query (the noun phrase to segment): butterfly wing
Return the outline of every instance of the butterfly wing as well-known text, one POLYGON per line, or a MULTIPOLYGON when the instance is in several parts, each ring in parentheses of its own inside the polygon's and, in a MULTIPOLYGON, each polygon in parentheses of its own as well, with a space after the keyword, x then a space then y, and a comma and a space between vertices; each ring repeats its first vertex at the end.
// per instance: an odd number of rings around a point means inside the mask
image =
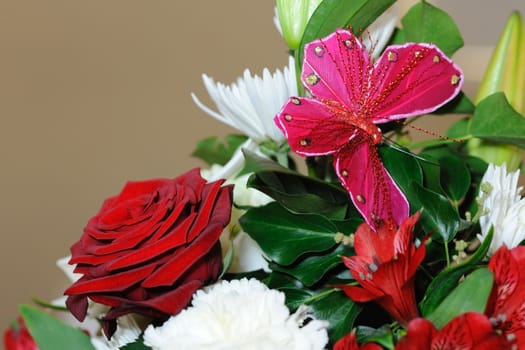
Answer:
POLYGON ((406 198, 385 168, 373 143, 362 133, 358 133, 347 146, 343 147, 334 157, 334 166, 341 182, 348 192, 355 206, 371 227, 377 228, 377 223, 381 220, 387 221, 392 220, 398 225, 409 216, 409 205, 406 198))
POLYGON ((371 85, 369 101, 366 105, 369 110, 366 114, 370 115, 375 123, 379 123, 432 112, 452 99, 460 92, 463 82, 463 73, 436 45, 407 43, 403 45, 396 45, 388 47, 376 63, 370 79, 371 85))
POLYGON ((314 41, 305 46, 305 50, 302 74, 302 81, 311 94, 320 99, 336 101, 351 111, 357 111, 360 103, 364 96, 363 92, 366 87, 369 75, 373 67, 370 62, 370 57, 363 45, 350 31, 339 29, 325 38, 314 41))
POLYGON ((315 99, 292 97, 283 107, 274 120, 277 125, 284 133, 292 150, 301 155, 306 156, 324 155, 334 153, 351 139, 355 134, 357 129, 332 112, 325 104, 315 99))

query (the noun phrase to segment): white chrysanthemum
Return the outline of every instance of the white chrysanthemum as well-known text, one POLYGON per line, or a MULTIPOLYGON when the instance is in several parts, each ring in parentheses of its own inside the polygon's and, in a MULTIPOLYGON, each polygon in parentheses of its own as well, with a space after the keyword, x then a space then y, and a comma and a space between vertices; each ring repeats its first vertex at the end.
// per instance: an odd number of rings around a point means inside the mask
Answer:
POLYGON ((219 112, 214 111, 206 106, 192 93, 192 97, 197 106, 214 118, 240 131, 258 143, 270 139, 280 143, 285 140, 284 134, 278 129, 273 120, 289 97, 297 95, 297 86, 294 61, 290 56, 288 66, 281 71, 277 69, 273 74, 267 69, 263 70, 262 78, 256 75, 252 76, 248 68, 244 72, 243 77, 238 79, 236 83, 229 85, 214 82, 212 78, 204 74, 203 79, 204 84, 211 98, 214 102, 219 112))
POLYGON ((160 327, 149 326, 144 333, 144 343, 156 350, 298 350, 322 350, 328 341, 327 330, 328 322, 313 319, 302 326, 306 318, 312 318, 307 313, 305 307, 301 307, 297 312, 291 315, 284 303, 285 298, 284 293, 270 289, 256 279, 243 280, 222 281, 204 290, 197 291, 192 300, 192 305, 167 321, 160 327))
MULTIPOLYGON (((247 234, 238 227, 238 219, 245 211, 233 207, 231 220, 229 225, 225 228, 220 238, 223 256, 232 248, 234 252, 234 257, 231 265, 227 271, 234 273, 252 271, 262 269, 269 272, 268 264, 259 245, 247 234), (230 246, 233 242, 233 248, 230 246)), ((239 206, 260 206, 270 202, 271 198, 259 191, 246 186, 250 174, 246 174, 241 176, 236 176, 239 169, 230 166, 230 163, 234 162, 241 150, 237 150, 229 163, 224 166, 215 164, 209 169, 201 169, 201 175, 210 182, 221 178, 227 179, 226 184, 234 184, 233 197, 234 203, 239 206)))
MULTIPOLYGON (((64 321, 80 328, 86 331, 90 334, 92 344, 96 350, 117 350, 121 347, 136 340, 142 332, 142 328, 138 324, 133 315, 127 315, 119 317, 117 321, 117 329, 110 341, 101 333, 101 329, 99 319, 110 309, 106 306, 101 304, 90 302, 88 309, 88 315, 82 323, 78 321, 72 315, 68 314, 61 317, 64 321)), ((57 260, 56 264, 73 283, 83 275, 74 272, 74 266, 68 263, 72 256, 67 256, 57 260)), ((65 297, 52 301, 54 305, 65 307, 65 297)))
POLYGON ((489 254, 493 254, 496 250, 504 244, 509 248, 517 247, 525 238, 525 198, 519 197, 523 187, 518 187, 519 170, 507 174, 506 165, 498 166, 490 164, 482 179, 480 197, 482 214, 479 221, 481 229, 481 233, 477 238, 483 241, 492 225, 494 228, 493 240, 489 249, 489 254))

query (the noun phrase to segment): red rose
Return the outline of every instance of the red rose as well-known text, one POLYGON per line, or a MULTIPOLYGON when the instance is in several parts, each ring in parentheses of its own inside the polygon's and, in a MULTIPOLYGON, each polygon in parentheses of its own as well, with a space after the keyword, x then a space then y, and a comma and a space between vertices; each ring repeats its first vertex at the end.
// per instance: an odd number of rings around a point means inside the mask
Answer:
POLYGON ((4 332, 4 346, 5 350, 38 350, 38 347, 28 330, 22 318, 18 318, 17 322, 16 322, 9 328, 4 332))
POLYGON ((221 187, 223 181, 208 183, 200 176, 199 169, 194 169, 174 179, 160 179, 127 183, 119 195, 106 199, 97 215, 90 219, 80 240, 72 246, 70 264, 77 264, 75 271, 84 275, 64 292, 68 296, 66 304, 74 316, 81 321, 86 317, 88 299, 111 307, 103 319, 105 334, 111 336, 116 329, 116 318, 129 313, 137 313, 156 318, 162 318, 176 314, 188 304, 194 292, 206 284, 216 280, 220 272, 222 260, 219 239, 224 227, 229 223, 232 203, 232 186, 221 187))

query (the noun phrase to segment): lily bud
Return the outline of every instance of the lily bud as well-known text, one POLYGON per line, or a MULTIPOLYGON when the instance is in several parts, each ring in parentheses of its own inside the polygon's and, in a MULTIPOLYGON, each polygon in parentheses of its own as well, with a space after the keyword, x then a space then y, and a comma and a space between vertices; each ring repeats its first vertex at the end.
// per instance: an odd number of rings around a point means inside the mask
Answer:
POLYGON ((283 37, 290 48, 290 49, 295 50, 299 47, 305 28, 311 16, 321 1, 322 0, 277 0, 277 13, 283 37))
MULTIPOLYGON (((500 37, 478 90, 475 103, 496 92, 500 91, 504 92, 511 106, 520 113, 525 115, 525 24, 519 12, 515 11, 510 16, 500 37)), ((506 162, 509 171, 517 170, 522 158, 522 151, 514 146, 477 139, 473 139, 468 142, 467 147, 470 154, 481 158, 490 163, 500 165, 506 162)))

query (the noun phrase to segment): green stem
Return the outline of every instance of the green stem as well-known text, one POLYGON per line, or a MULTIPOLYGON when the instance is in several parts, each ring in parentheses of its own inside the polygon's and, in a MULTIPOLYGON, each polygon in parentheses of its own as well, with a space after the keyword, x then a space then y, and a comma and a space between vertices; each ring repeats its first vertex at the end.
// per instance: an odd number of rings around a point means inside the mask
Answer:
POLYGON ((448 244, 445 240, 444 244, 445 252, 447 267, 450 267, 450 255, 448 245, 448 244))
POLYGON ((312 296, 304 301, 304 304, 308 304, 317 300, 327 295, 329 295, 332 293, 341 290, 338 288, 333 288, 325 291, 312 296))

